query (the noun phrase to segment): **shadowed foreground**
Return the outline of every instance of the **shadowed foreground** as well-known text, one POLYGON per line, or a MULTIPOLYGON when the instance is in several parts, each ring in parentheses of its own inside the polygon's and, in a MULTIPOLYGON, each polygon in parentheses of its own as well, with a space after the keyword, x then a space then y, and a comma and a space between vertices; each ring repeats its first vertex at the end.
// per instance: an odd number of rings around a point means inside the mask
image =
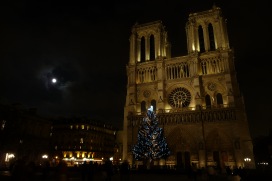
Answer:
MULTIPOLYGON (((238 175, 216 174, 210 177, 207 173, 203 174, 199 173, 195 174, 179 173, 175 171, 168 170, 144 171, 131 171, 127 174, 122 174, 118 172, 113 173, 110 177, 106 177, 107 174, 101 170, 93 174, 89 175, 89 172, 84 173, 81 169, 75 168, 69 168, 65 174, 61 175, 56 175, 55 171, 52 169, 48 172, 46 176, 42 172, 38 171, 33 174, 31 178, 26 178, 21 181, 92 181, 137 181, 153 180, 158 181, 217 181, 241 181, 254 181, 258 180, 262 181, 267 180, 272 180, 272 173, 268 171, 254 170, 246 170, 243 176, 243 179, 238 175)), ((0 181, 13 181, 14 179, 9 171, 0 171, 0 181)))

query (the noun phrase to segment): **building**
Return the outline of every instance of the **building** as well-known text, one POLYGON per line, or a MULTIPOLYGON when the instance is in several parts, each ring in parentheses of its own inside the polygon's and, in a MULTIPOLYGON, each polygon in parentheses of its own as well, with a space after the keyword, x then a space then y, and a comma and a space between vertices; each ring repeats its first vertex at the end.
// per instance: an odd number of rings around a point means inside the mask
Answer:
POLYGON ((226 21, 219 7, 214 6, 206 11, 189 14, 188 21, 185 26, 187 39, 187 55, 178 57, 171 57, 171 45, 168 38, 166 29, 161 21, 157 21, 144 24, 135 24, 132 28, 130 39, 130 55, 127 67, 127 92, 124 110, 123 151, 123 159, 127 160, 132 164, 136 164, 131 151, 132 146, 136 144, 138 128, 149 106, 153 105, 171 151, 171 155, 164 161, 156 162, 179 168, 188 168, 193 162, 200 168, 209 166, 226 167, 224 166, 255 168, 252 139, 250 134, 243 100, 236 75, 234 60, 234 52, 229 43, 226 21))
POLYGON ((73 166, 81 164, 85 161, 87 162, 91 161, 98 162, 102 163, 104 159, 109 159, 114 157, 115 152, 116 129, 110 125, 100 121, 92 120, 85 118, 57 118, 52 121, 51 134, 51 150, 52 165, 57 164, 61 159, 67 162, 68 166, 73 166))
POLYGON ((0 123, 1 127, 0 132, 0 167, 8 167, 15 161, 19 159, 23 159, 27 162, 33 162, 38 165, 44 161, 42 157, 48 153, 49 149, 49 143, 51 122, 47 119, 39 116, 36 113, 36 109, 34 108, 29 109, 20 104, 14 104, 10 105, 0 105, 0 123))

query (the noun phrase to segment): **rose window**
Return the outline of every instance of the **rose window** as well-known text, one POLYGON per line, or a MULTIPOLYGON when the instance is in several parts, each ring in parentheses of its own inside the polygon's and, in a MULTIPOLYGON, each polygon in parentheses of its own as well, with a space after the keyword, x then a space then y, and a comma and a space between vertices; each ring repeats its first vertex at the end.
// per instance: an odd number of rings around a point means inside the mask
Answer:
POLYGON ((177 108, 188 107, 191 101, 191 95, 189 91, 185 88, 180 88, 182 87, 174 89, 169 95, 168 98, 168 102, 172 107, 177 108))

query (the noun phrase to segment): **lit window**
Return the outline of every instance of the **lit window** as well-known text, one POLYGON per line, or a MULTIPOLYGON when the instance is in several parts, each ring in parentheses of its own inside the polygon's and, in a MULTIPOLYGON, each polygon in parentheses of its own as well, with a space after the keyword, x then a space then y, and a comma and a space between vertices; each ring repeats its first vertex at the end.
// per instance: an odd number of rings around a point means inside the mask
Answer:
POLYGON ((84 125, 81 125, 81 129, 84 129, 84 125))
POLYGON ((80 138, 80 143, 83 143, 83 138, 80 138))
POLYGON ((70 125, 70 129, 73 129, 73 125, 70 125))
POLYGON ((78 125, 76 125, 76 129, 78 129, 78 125))

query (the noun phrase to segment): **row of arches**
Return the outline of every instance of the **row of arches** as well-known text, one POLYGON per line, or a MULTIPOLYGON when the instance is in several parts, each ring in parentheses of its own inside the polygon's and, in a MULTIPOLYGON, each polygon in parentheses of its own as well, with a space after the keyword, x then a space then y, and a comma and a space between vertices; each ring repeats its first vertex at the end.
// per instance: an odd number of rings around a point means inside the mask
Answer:
MULTIPOLYGON (((215 97, 216 98, 211 97, 208 93, 205 97, 206 110, 208 108, 210 108, 214 106, 219 107, 223 107, 223 97, 221 93, 217 93, 215 97)), ((152 105, 155 111, 156 109, 156 100, 152 99, 154 100, 151 100, 150 105, 147 105, 147 102, 146 101, 142 101, 141 104, 141 113, 145 113, 147 110, 148 106, 149 106, 152 105)), ((189 105, 188 103, 187 106, 189 105)))
MULTIPOLYGON (((207 122, 232 121, 236 120, 236 113, 234 109, 227 109, 219 110, 221 109, 217 109, 209 111, 204 111, 180 113, 162 114, 158 114, 157 117, 158 117, 159 125, 170 125, 187 124, 191 124, 198 123, 202 121, 207 122)), ((129 118, 130 122, 130 125, 133 126, 140 125, 141 122, 144 117, 144 114, 137 116, 133 116, 129 118)))
MULTIPOLYGON (((199 69, 199 73, 202 75, 216 74, 224 72, 228 69, 227 68, 226 60, 222 58, 216 57, 211 57, 213 58, 201 59, 198 65, 198 67, 196 63, 188 62, 183 62, 171 64, 167 64, 165 67, 165 77, 167 80, 171 80, 183 78, 187 78, 192 77, 198 70, 196 69, 199 69)), ((136 82, 137 84, 144 83, 153 82, 158 80, 158 68, 153 64, 149 66, 141 67, 137 68, 136 75, 136 82)))
POLYGON ((223 98, 221 93, 217 93, 215 97, 216 98, 211 97, 208 93, 205 97, 205 100, 206 108, 211 108, 212 106, 223 107, 223 98))
MULTIPOLYGON (((155 55, 155 38, 153 34, 151 34, 148 38, 144 37, 145 36, 141 37, 140 48, 140 62, 144 62, 147 60, 151 60, 149 61, 155 60, 156 56, 155 55), (148 49, 149 51, 146 50, 148 49)), ((207 28, 208 34, 207 39, 208 41, 207 46, 209 47, 205 48, 205 42, 204 31, 202 25, 199 25, 198 28, 199 49, 199 50, 201 53, 206 51, 206 49, 210 50, 212 51, 216 49, 214 33, 213 27, 211 23, 209 23, 207 28)))
POLYGON ((148 59, 152 61, 153 60, 155 60, 155 39, 153 34, 151 34, 149 38, 149 41, 143 36, 141 39, 140 60, 140 62, 144 62, 148 59), (149 45, 149 53, 148 58, 146 53, 147 52, 146 49, 146 45, 149 45), (146 42, 147 40, 148 42, 146 42))

